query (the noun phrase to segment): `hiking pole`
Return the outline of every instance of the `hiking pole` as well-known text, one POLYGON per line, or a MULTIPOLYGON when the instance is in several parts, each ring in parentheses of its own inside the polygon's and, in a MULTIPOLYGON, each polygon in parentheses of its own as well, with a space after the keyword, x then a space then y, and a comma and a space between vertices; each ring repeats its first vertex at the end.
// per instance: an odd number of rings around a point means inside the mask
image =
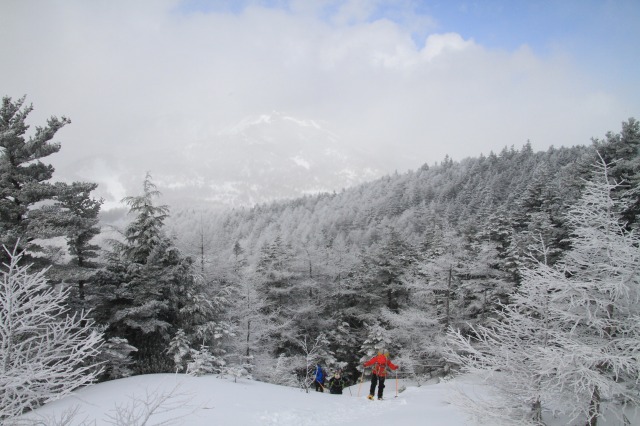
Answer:
POLYGON ((357 396, 359 397, 360 396, 360 392, 364 378, 364 376, 365 370, 363 366, 363 371, 362 373, 361 380, 360 384, 358 388, 358 392, 357 396))
POLYGON ((395 372, 396 380, 396 394, 395 396, 397 399, 398 395, 398 383, 397 368, 395 372))

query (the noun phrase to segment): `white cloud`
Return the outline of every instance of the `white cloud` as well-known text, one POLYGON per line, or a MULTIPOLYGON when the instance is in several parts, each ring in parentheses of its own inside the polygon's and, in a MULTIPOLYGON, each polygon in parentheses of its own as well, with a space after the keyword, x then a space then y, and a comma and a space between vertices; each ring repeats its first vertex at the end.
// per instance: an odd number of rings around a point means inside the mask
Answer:
POLYGON ((453 33, 447 33, 445 34, 435 34, 431 35, 426 39, 425 46, 421 51, 422 55, 427 61, 431 61, 438 56, 447 52, 460 51, 473 46, 474 42, 470 40, 468 41, 463 39, 459 34, 453 33))
POLYGON ((86 156, 107 153, 135 158, 142 172, 152 167, 152 159, 168 147, 211 139, 213 144, 220 131, 248 116, 259 116, 273 110, 286 111, 290 116, 329 121, 342 142, 362 146, 385 161, 391 171, 441 160, 447 153, 457 160, 531 140, 535 148, 588 143, 590 138, 619 128, 619 122, 634 114, 628 101, 593 84, 586 70, 577 70, 566 57, 536 57, 525 45, 515 52, 490 50, 456 33, 430 34, 423 44, 415 45, 411 30, 385 19, 370 22, 369 2, 353 1, 345 3, 330 19, 315 18, 323 3, 292 2, 288 11, 250 6, 240 14, 206 13, 181 14, 176 1, 96 2, 76 1, 36 2, 4 2, 0 7, 0 49, 3 53, 2 81, 5 94, 16 97, 26 94, 36 108, 32 123, 41 124, 48 115, 69 115, 74 122, 58 134, 63 144, 59 164, 86 156))

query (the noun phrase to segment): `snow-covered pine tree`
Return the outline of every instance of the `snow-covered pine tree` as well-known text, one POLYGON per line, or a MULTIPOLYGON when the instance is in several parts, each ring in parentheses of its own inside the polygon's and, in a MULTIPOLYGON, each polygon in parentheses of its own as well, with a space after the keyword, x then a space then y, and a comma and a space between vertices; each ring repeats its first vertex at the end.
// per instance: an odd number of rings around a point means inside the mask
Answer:
POLYGON ((541 239, 540 251, 531 257, 537 267, 522 270, 522 281, 517 291, 510 296, 510 304, 497 311, 497 319, 485 325, 472 326, 467 334, 453 328, 448 332, 445 354, 448 361, 461 367, 463 372, 480 376, 491 390, 488 398, 478 399, 462 393, 455 401, 476 418, 496 425, 529 424, 542 425, 542 409, 559 396, 556 390, 549 387, 549 383, 555 372, 555 365, 549 362, 545 354, 554 351, 553 332, 559 325, 551 306, 554 270, 545 263, 548 252, 541 239))
POLYGON ((124 231, 124 241, 114 242, 107 267, 94 277, 101 304, 96 309, 96 320, 107 326, 106 333, 108 337, 122 337, 139 350, 134 355, 136 373, 173 371, 173 363, 166 353, 170 339, 172 327, 182 327, 179 311, 191 302, 195 280, 190 259, 183 256, 164 233, 163 225, 169 209, 165 206, 154 206, 154 200, 159 194, 147 173, 143 186, 142 196, 124 198, 130 207, 130 212, 136 216, 124 231))
POLYGON ((138 350, 127 342, 126 338, 112 337, 105 340, 104 344, 101 348, 100 353, 97 358, 103 370, 99 378, 101 380, 112 380, 131 376, 134 373, 132 369, 133 361, 131 354, 138 350))
POLYGON ((174 362, 175 366, 176 372, 183 372, 186 368, 187 356, 189 355, 190 351, 189 341, 183 329, 178 329, 176 333, 169 343, 169 347, 166 352, 171 356, 174 362))
POLYGON ((214 355, 212 355, 209 349, 206 345, 201 345, 199 349, 190 349, 190 355, 191 361, 187 365, 187 373, 194 376, 199 376, 216 373, 220 372, 219 362, 214 355))
POLYGON ((16 416, 27 410, 33 409, 44 403, 57 399, 94 380, 100 372, 95 363, 102 341, 102 335, 96 331, 90 318, 83 312, 70 316, 65 305, 69 290, 55 288, 49 285, 44 277, 45 271, 30 274, 28 266, 18 266, 22 255, 4 248, 10 261, 3 267, 0 285, 0 421, 16 416))
POLYGON ((68 283, 73 283, 76 287, 71 295, 71 303, 78 310, 93 308, 91 302, 87 302, 85 286, 91 276, 96 273, 98 265, 93 260, 98 257, 98 252, 101 248, 96 244, 92 244, 92 239, 100 233, 99 221, 98 217, 103 200, 96 200, 91 197, 91 192, 97 188, 97 184, 75 182, 70 185, 55 184, 59 191, 56 197, 56 203, 50 207, 58 211, 57 217, 59 225, 67 241, 68 252, 73 257, 69 264, 57 269, 55 276, 68 283))
POLYGON ((234 363, 243 367, 253 374, 254 367, 258 367, 255 362, 256 357, 265 357, 274 351, 276 342, 270 337, 277 332, 279 314, 273 304, 268 302, 259 291, 260 276, 249 271, 242 275, 243 279, 238 282, 235 304, 232 304, 230 313, 231 319, 237 328, 233 342, 234 352, 238 358, 234 363))
POLYGON ((39 160, 60 150, 60 143, 50 143, 57 131, 71 121, 66 118, 51 117, 45 127, 38 127, 34 135, 26 139, 25 134, 29 127, 26 123, 26 119, 33 109, 32 105, 24 106, 25 96, 14 102, 8 97, 3 97, 0 112, 0 163, 3 177, 0 181, 0 185, 3 195, 3 201, 0 205, 0 243, 8 247, 14 247, 19 238, 22 246, 26 247, 35 236, 29 234, 30 219, 27 213, 30 207, 41 201, 51 199, 55 192, 54 187, 46 182, 52 177, 54 169, 39 160))
POLYGON ((512 297, 512 304, 505 307, 500 320, 490 327, 478 327, 473 330, 477 337, 471 340, 456 332, 450 333, 451 360, 463 366, 464 370, 490 376, 488 381, 497 392, 497 400, 492 405, 476 404, 475 414, 496 417, 511 424, 515 421, 528 421, 538 424, 542 421, 542 410, 545 406, 566 414, 571 421, 581 418, 590 426, 595 426, 603 415, 602 402, 608 402, 607 412, 623 417, 621 404, 640 404, 637 378, 640 372, 637 356, 640 351, 640 289, 640 238, 634 232, 629 232, 619 220, 620 204, 610 194, 621 185, 609 181, 607 164, 603 162, 597 166, 598 172, 592 181, 587 182, 582 197, 568 212, 567 219, 574 229, 570 238, 571 249, 559 263, 552 267, 542 262, 522 270, 523 279, 518 291, 512 297))
POLYGON ((436 306, 437 314, 443 331, 447 330, 453 323, 457 326, 461 323, 463 312, 458 303, 460 297, 461 276, 467 274, 468 270, 467 266, 471 259, 471 254, 467 248, 465 240, 450 224, 444 224, 433 229, 427 236, 427 241, 424 242, 425 246, 424 260, 420 266, 420 272, 428 281, 427 289, 433 293, 433 300, 436 306))
POLYGON ((602 159, 596 166, 596 176, 586 184, 582 197, 569 211, 567 219, 573 230, 569 240, 572 248, 568 251, 555 275, 552 305, 556 307, 564 332, 555 336, 554 343, 563 350, 562 356, 548 360, 557 367, 556 386, 575 395, 572 416, 586 418, 588 426, 594 426, 603 415, 602 402, 609 401, 608 411, 622 416, 622 410, 613 402, 640 405, 639 366, 638 356, 640 348, 640 236, 635 232, 630 232, 619 218, 625 205, 613 194, 626 186, 609 178, 609 165, 602 159))
POLYGON ((358 360, 363 363, 371 358, 380 351, 395 349, 393 345, 393 340, 391 337, 389 332, 379 324, 373 324, 367 327, 367 337, 360 347, 360 352, 365 354, 358 360))
MULTIPOLYGON (((69 185, 62 183, 50 183, 55 169, 50 164, 46 164, 41 160, 61 150, 61 145, 52 141, 57 132, 71 121, 65 117, 52 117, 48 119, 46 126, 36 128, 32 136, 26 136, 29 128, 25 121, 34 108, 30 105, 25 105, 25 96, 13 102, 10 97, 3 97, 0 109, 0 169, 2 177, 0 181, 0 191, 3 195, 0 204, 0 244, 13 248, 19 239, 21 248, 28 248, 30 254, 40 249, 31 242, 37 238, 51 238, 57 236, 67 236, 65 221, 70 215, 61 215, 59 206, 51 206, 57 197, 82 194, 85 188, 95 184, 76 183, 69 185)), ((22 260, 43 262, 42 258, 35 257, 27 259, 26 253, 22 260)), ((6 261, 5 253, 0 253, 0 258, 6 261)))

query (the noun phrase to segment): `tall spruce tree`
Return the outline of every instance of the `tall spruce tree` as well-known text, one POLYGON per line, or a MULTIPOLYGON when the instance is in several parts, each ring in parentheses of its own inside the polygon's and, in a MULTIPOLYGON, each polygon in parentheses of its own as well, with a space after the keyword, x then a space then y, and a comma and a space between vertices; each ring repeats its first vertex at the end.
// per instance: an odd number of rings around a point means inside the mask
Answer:
MULTIPOLYGON (((91 183, 75 182, 71 184, 50 182, 55 168, 42 162, 44 158, 59 151, 62 145, 51 141, 59 130, 71 121, 67 118, 50 117, 45 127, 36 127, 34 134, 27 136, 29 128, 25 121, 34 108, 30 105, 25 105, 25 96, 15 101, 8 97, 4 97, 0 109, 0 195, 0 243, 13 248, 19 240, 19 247, 33 253, 42 249, 33 244, 33 240, 38 238, 67 237, 69 251, 77 261, 77 267, 68 268, 64 271, 49 270, 48 276, 55 281, 81 274, 84 267, 83 262, 94 256, 96 247, 88 243, 99 231, 97 227, 97 216, 102 202, 91 198, 90 194, 98 185, 91 183)), ((30 262, 43 262, 44 257, 31 257, 30 262)))
POLYGON ((127 339, 137 350, 134 356, 135 372, 141 373, 174 371, 173 362, 166 353, 172 333, 184 326, 180 322, 180 313, 190 301, 193 295, 194 281, 192 260, 184 258, 163 231, 164 221, 168 214, 168 206, 155 206, 154 198, 160 195, 148 173, 143 183, 143 195, 128 197, 122 200, 130 206, 130 213, 136 215, 123 233, 124 241, 114 242, 107 267, 95 277, 101 301, 96 311, 97 318, 107 326, 106 337, 118 337, 127 339))
POLYGON ((36 249, 29 244, 34 239, 40 237, 43 227, 33 221, 33 213, 27 214, 36 204, 52 199, 59 191, 55 186, 48 182, 52 177, 54 170, 53 166, 42 163, 42 159, 60 150, 60 144, 51 142, 57 131, 70 122, 68 118, 51 117, 44 127, 36 127, 34 134, 27 137, 28 126, 25 121, 34 108, 30 105, 25 105, 25 96, 13 102, 10 97, 3 97, 0 111, 0 243, 8 247, 14 247, 19 239, 21 248, 36 249))

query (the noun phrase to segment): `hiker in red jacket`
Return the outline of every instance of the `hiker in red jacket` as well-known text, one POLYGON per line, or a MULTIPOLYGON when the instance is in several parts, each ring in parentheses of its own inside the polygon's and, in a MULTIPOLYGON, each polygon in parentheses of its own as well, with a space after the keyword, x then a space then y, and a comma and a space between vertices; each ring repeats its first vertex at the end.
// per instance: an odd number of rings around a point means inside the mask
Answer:
POLYGON ((366 367, 373 365, 371 384, 370 391, 367 399, 373 399, 374 397, 376 386, 379 381, 378 392, 378 399, 383 400, 383 392, 387 365, 390 369, 395 370, 399 367, 395 365, 389 360, 389 351, 385 352, 379 351, 378 354, 368 361, 363 364, 366 367))

